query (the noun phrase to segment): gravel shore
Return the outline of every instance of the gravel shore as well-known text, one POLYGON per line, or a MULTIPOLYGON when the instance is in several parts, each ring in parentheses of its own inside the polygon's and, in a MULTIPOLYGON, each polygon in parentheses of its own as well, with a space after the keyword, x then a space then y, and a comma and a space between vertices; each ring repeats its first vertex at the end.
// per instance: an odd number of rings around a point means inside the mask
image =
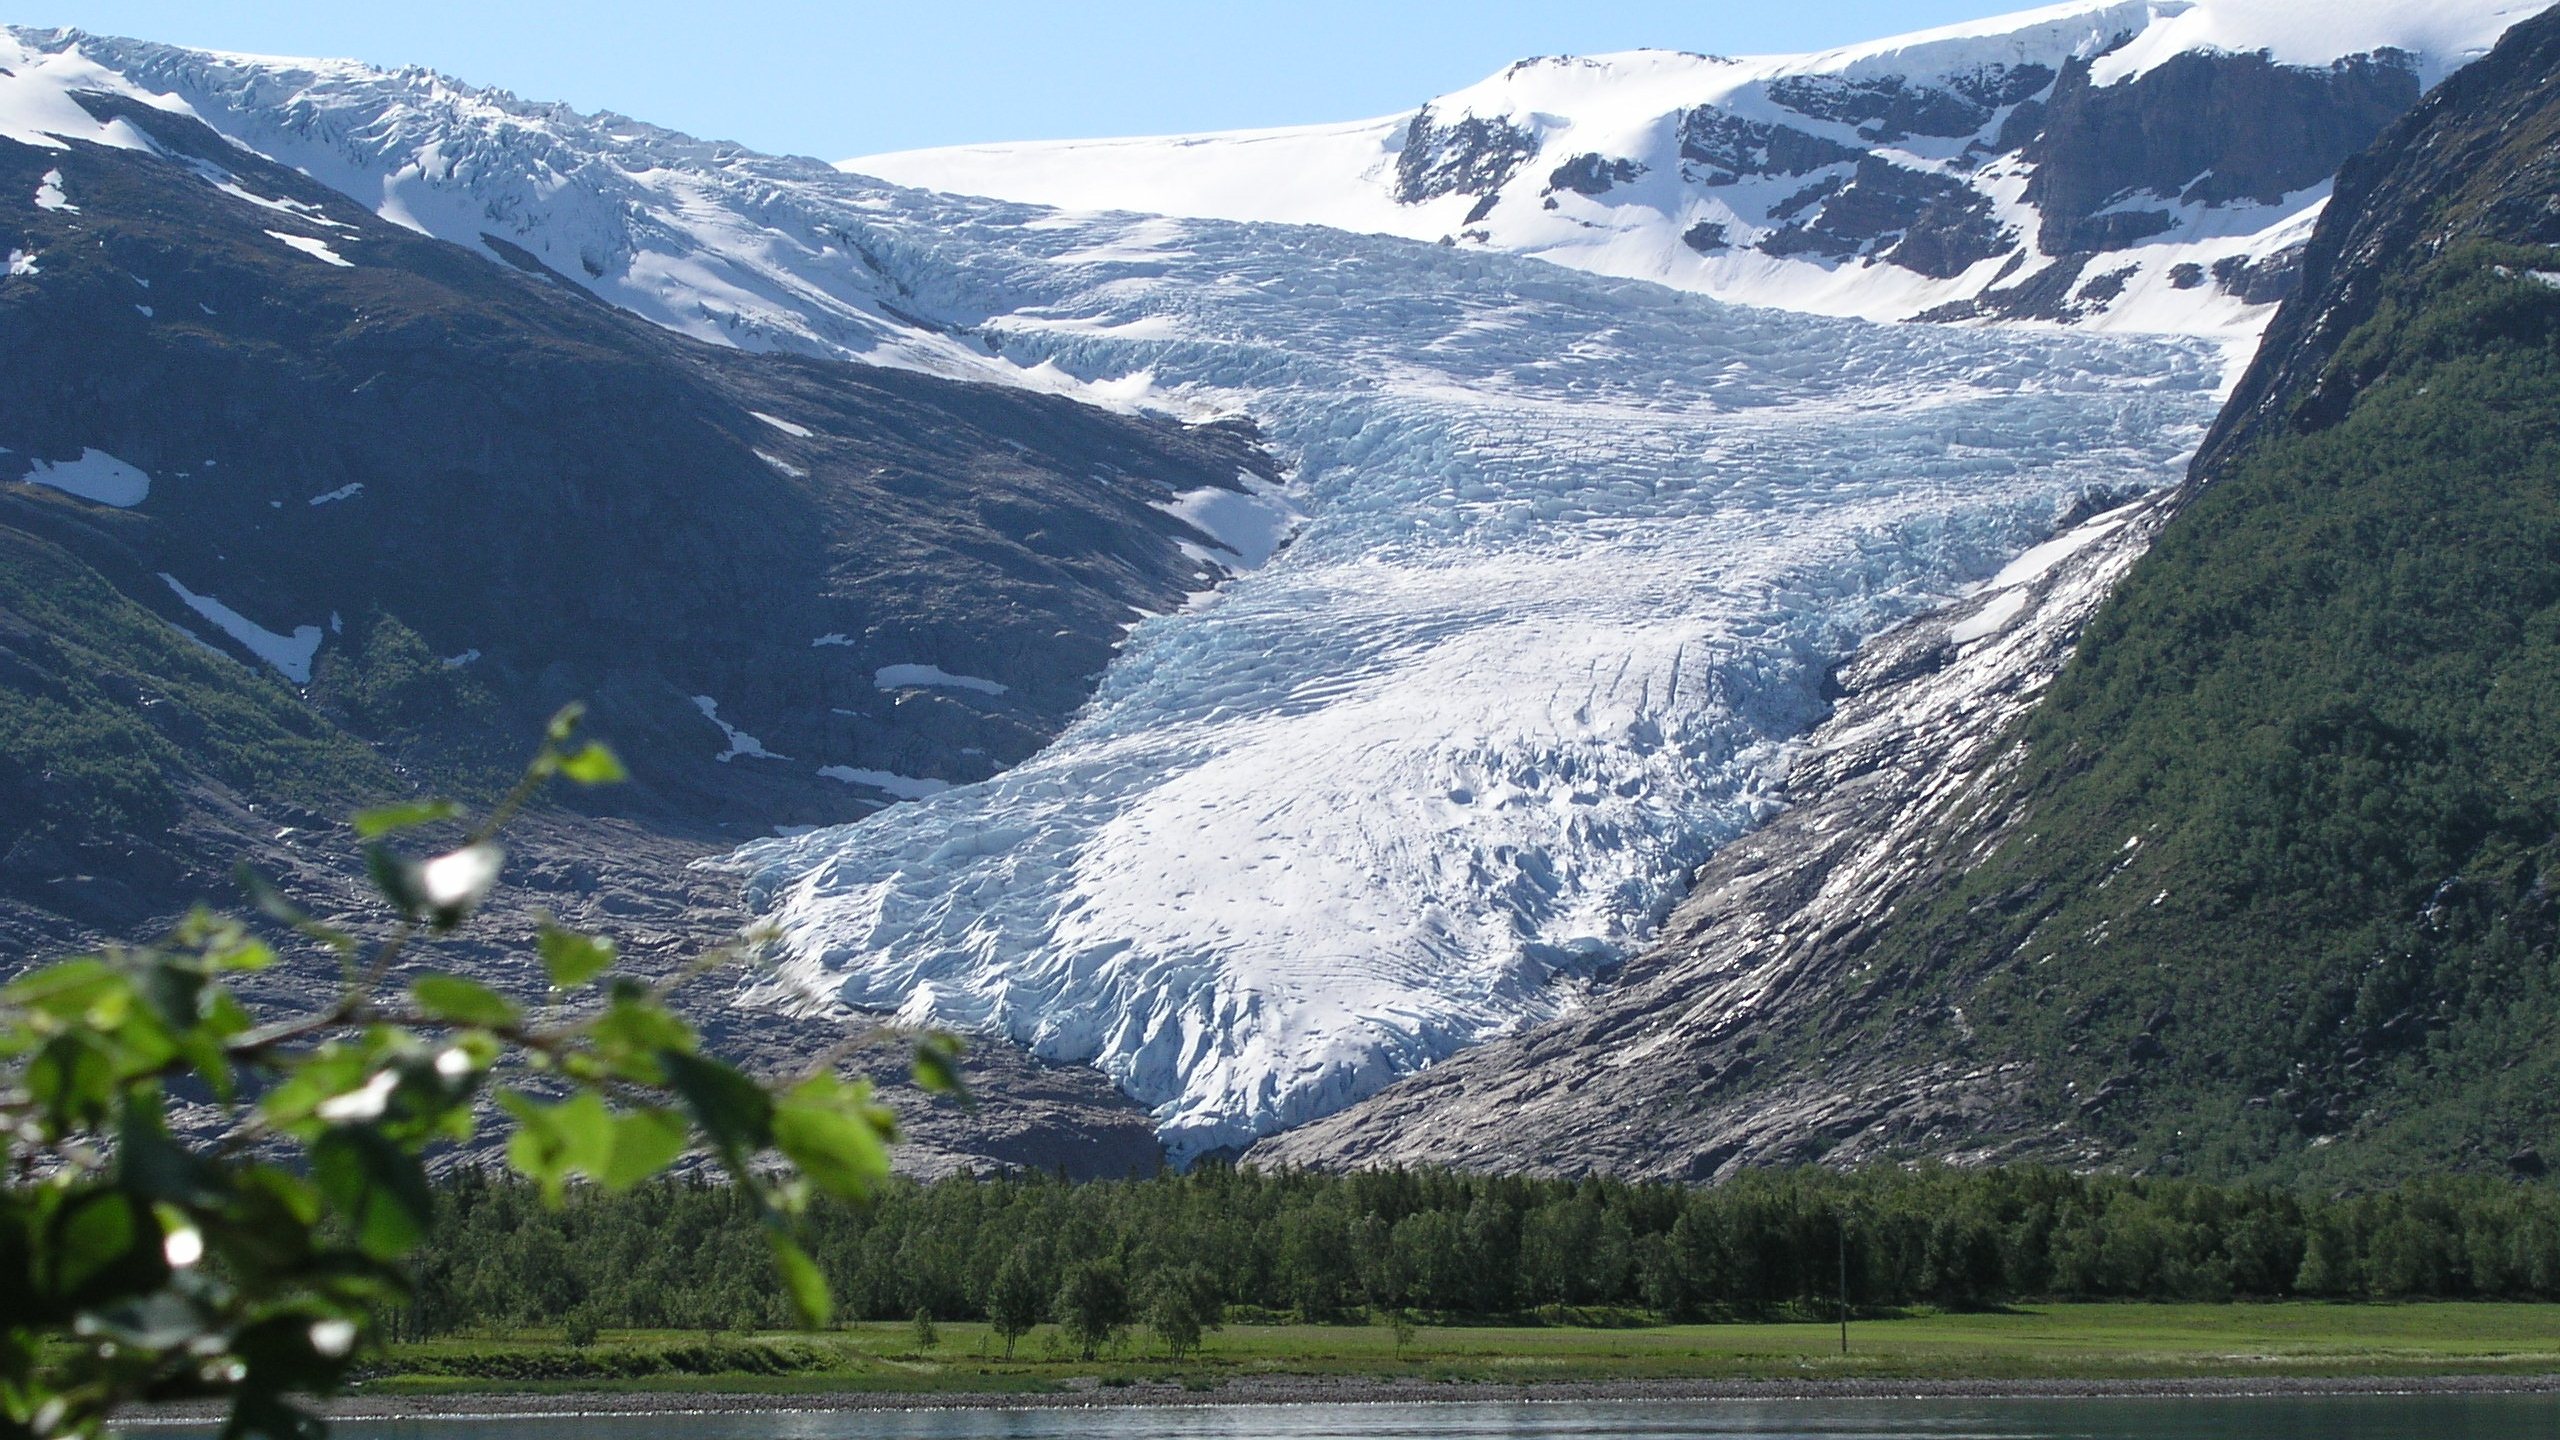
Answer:
MULTIPOLYGON (((622 1392, 405 1396, 357 1394, 323 1407, 330 1419, 504 1418, 573 1415, 657 1415, 966 1409, 1016 1409, 1268 1405, 1823 1399, 2023 1399, 2228 1397, 2415 1394, 2560 1394, 2560 1375, 2073 1380, 1661 1380, 1509 1385, 1353 1378, 1242 1377, 1202 1390, 1156 1381, 1109 1387, 1086 1381, 1056 1393, 797 1393, 622 1392)), ((219 1412, 192 1407, 127 1420, 126 1426, 199 1423, 219 1412)))

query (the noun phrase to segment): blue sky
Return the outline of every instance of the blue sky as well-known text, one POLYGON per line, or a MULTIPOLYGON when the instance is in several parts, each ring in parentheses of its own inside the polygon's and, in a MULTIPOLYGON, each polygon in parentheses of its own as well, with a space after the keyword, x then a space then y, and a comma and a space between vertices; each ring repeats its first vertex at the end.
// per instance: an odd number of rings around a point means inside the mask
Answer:
POLYGON ((1175 132, 1353 119, 1403 110, 1526 56, 1655 46, 1731 54, 1814 49, 2023 7, 2037 0, 1252 0, 728 0, 727 4, 510 0, 9 0, 12 24, 69 26, 211 48, 423 64, 470 80, 589 109, 610 108, 704 136, 825 158, 969 141, 1175 132))

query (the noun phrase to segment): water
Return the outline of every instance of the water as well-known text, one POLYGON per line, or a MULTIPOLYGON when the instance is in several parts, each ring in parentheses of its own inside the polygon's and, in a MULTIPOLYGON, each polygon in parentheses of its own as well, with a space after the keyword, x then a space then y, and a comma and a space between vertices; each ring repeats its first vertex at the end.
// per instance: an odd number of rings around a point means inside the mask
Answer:
POLYGON ((660 1416, 593 1416, 345 1423, 332 1428, 339 1440, 934 1440, 1425 1440, 1672 1440, 1676 1437, 1752 1436, 1804 1440, 1880 1440, 1911 1435, 1943 1440, 2547 1440, 2560 1435, 2560 1396, 2410 1396, 2140 1399, 1583 1402, 1261 1406, 1137 1409, 1044 1409, 660 1416))

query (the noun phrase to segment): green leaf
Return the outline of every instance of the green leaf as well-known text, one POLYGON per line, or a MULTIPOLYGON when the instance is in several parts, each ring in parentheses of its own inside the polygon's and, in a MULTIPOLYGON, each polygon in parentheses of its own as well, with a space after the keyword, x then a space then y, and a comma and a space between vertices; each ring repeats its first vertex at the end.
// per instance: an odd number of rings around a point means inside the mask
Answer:
POLYGON ((434 974, 419 978, 411 987, 411 996, 421 1011, 434 1018, 456 1024, 501 1028, 516 1024, 522 1017, 518 1005, 484 985, 452 975, 434 974))
POLYGON ((889 1173, 886 1112, 868 1103, 866 1087, 839 1087, 831 1077, 821 1077, 798 1086, 776 1105, 772 1125, 774 1142, 812 1182, 831 1195, 850 1200, 864 1199, 889 1173))
POLYGON ((379 845, 367 845, 364 852, 369 876, 376 889, 404 919, 416 920, 427 906, 418 882, 416 866, 379 845))
POLYGON ((689 1132, 681 1117, 657 1107, 618 1115, 594 1092, 583 1092, 560 1104, 545 1106, 513 1091, 500 1101, 521 1122, 509 1146, 510 1163, 543 1186, 547 1198, 556 1204, 568 1175, 579 1172, 609 1191, 626 1190, 656 1175, 683 1152, 689 1132))
POLYGON ((370 1127, 347 1126, 327 1130, 311 1147, 312 1175, 329 1204, 352 1224, 357 1245, 367 1254, 382 1259, 397 1259, 420 1244, 432 1222, 434 1201, 420 1163, 370 1127))
POLYGON ((546 739, 554 746, 566 744, 572 737, 586 710, 584 703, 573 701, 557 711, 546 726, 546 739))
POLYGON ((957 1037, 942 1032, 925 1035, 917 1044, 913 1064, 914 1077, 919 1086, 928 1092, 954 1095, 965 1102, 970 1100, 959 1066, 959 1059, 965 1046, 957 1037))
POLYGON ((612 967, 618 958, 617 946, 611 940, 589 936, 547 923, 540 928, 538 947, 551 984, 561 989, 573 989, 585 985, 612 967))
POLYGON ((798 1243, 777 1229, 767 1231, 767 1239, 779 1273, 804 1325, 814 1329, 826 1326, 832 1317, 832 1302, 827 1283, 818 1266, 798 1243))
POLYGON ((575 783, 590 786, 616 784, 628 780, 628 772, 615 754, 601 743, 591 742, 578 751, 562 758, 560 762, 560 773, 575 783))
POLYGON ((671 1086, 681 1095, 697 1122, 734 1168, 773 1142, 773 1100, 755 1082, 726 1063, 676 1051, 664 1051, 659 1057, 671 1086))
POLYGON ((392 833, 458 818, 463 814, 462 807, 449 800, 437 799, 370 809, 359 812, 353 817, 353 824, 360 838, 370 841, 392 833))

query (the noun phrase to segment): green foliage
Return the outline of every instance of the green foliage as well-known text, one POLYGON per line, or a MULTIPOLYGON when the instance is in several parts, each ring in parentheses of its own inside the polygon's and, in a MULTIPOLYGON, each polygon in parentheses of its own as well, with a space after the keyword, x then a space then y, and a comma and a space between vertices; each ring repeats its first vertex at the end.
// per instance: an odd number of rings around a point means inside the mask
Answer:
POLYGON ((1197 1351, 1206 1332, 1223 1328, 1224 1308, 1216 1277, 1203 1265, 1194 1263, 1158 1267, 1148 1278, 1143 1289, 1142 1319, 1155 1333, 1172 1359, 1179 1361, 1197 1351))
POLYGON ((1046 1284, 1040 1267, 1028 1252, 1016 1248, 997 1268, 983 1291, 982 1309, 990 1325, 1004 1341, 1006 1359, 1012 1360, 1018 1341, 1041 1322, 1046 1308, 1046 1284))
POLYGON ((1099 1258, 1075 1262, 1066 1268, 1053 1304, 1062 1331, 1084 1361, 1093 1361, 1104 1347, 1112 1343, 1135 1317, 1127 1282, 1116 1259, 1099 1258))
POLYGON ((190 775, 202 773, 251 793, 310 806, 333 806, 399 791, 400 781, 377 757, 312 714, 273 676, 195 644, 174 626, 119 593, 93 569, 59 547, 16 529, 0 525, 0 849, 18 832, 48 832, 67 839, 162 830, 176 817, 179 791, 190 775))
MULTIPOLYGON (((358 821, 392 918, 373 946, 301 914, 262 882, 250 887, 267 919, 342 966, 338 992, 306 1015, 258 1017, 232 991, 236 977, 278 964, 278 950, 238 921, 197 913, 159 944, 74 959, 28 972, 0 990, 0 1110, 11 1182, 0 1194, 0 1292, 10 1297, 0 1338, 0 1436, 93 1435, 135 1401, 220 1396, 233 1407, 226 1435, 311 1436, 319 1429, 288 1397, 336 1389, 364 1346, 416 1295, 412 1265, 441 1211, 420 1157, 431 1145, 470 1138, 484 1094, 515 1122, 508 1160, 552 1206, 566 1205, 573 1178, 602 1198, 631 1191, 698 1144, 726 1166, 735 1213, 754 1227, 801 1324, 823 1324, 832 1304, 826 1278, 795 1237, 811 1199, 861 1203, 884 1175, 893 1124, 866 1089, 821 1071, 770 1089, 701 1050, 695 1031, 666 1006, 668 986, 613 975, 604 942, 548 930, 541 948, 552 980, 584 1003, 537 1019, 518 1001, 462 976, 428 972, 395 989, 394 970, 433 936, 465 923, 499 878, 498 829, 552 777, 612 779, 611 756, 574 742, 575 708, 558 717, 525 777, 460 843, 419 861, 391 847, 460 813, 441 803, 370 812, 358 821), (188 1134, 172 1133, 179 1096, 192 1102, 188 1134)), ((594 1337, 601 1311, 573 1296, 562 1311, 574 1344, 594 1337)))
MULTIPOLYGON (((1983 1307, 2033 1299, 2191 1301, 2289 1298, 2560 1300, 2560 1187, 2478 1179, 2433 1180, 2367 1196, 2329 1200, 2268 1188, 2017 1169, 1752 1172, 1712 1189, 1402 1171, 1333 1176, 1207 1167, 1186 1175, 1073 1185, 1034 1176, 886 1183, 870 1206, 813 1205, 800 1236, 854 1320, 986 1320, 1008 1354, 1045 1319, 1070 1327, 1075 1351, 1136 1319, 1179 1354, 1231 1316, 1308 1318, 1300 1302, 1317 1295, 1332 1319, 1535 1317, 1551 1324, 1620 1324, 1662 1318, 1829 1317, 1838 1298, 1841 1226, 1846 1221, 1851 1300, 1860 1307, 1983 1307), (1594 1234, 1623 1234, 1634 1259, 1540 1273, 1523 1256, 1550 1228, 1528 1223, 1543 1212, 1594 1234), (1311 1233, 1345 1237, 1338 1255, 1305 1244, 1311 1233), (1583 1300, 1553 1302, 1562 1284, 1583 1300)), ((436 1227, 402 1334, 551 1328, 579 1306, 620 1330, 753 1330, 791 1323, 765 1276, 756 1208, 727 1187, 691 1179, 657 1181, 617 1194, 581 1189, 554 1210, 527 1184, 466 1172, 439 1190, 436 1227)))

